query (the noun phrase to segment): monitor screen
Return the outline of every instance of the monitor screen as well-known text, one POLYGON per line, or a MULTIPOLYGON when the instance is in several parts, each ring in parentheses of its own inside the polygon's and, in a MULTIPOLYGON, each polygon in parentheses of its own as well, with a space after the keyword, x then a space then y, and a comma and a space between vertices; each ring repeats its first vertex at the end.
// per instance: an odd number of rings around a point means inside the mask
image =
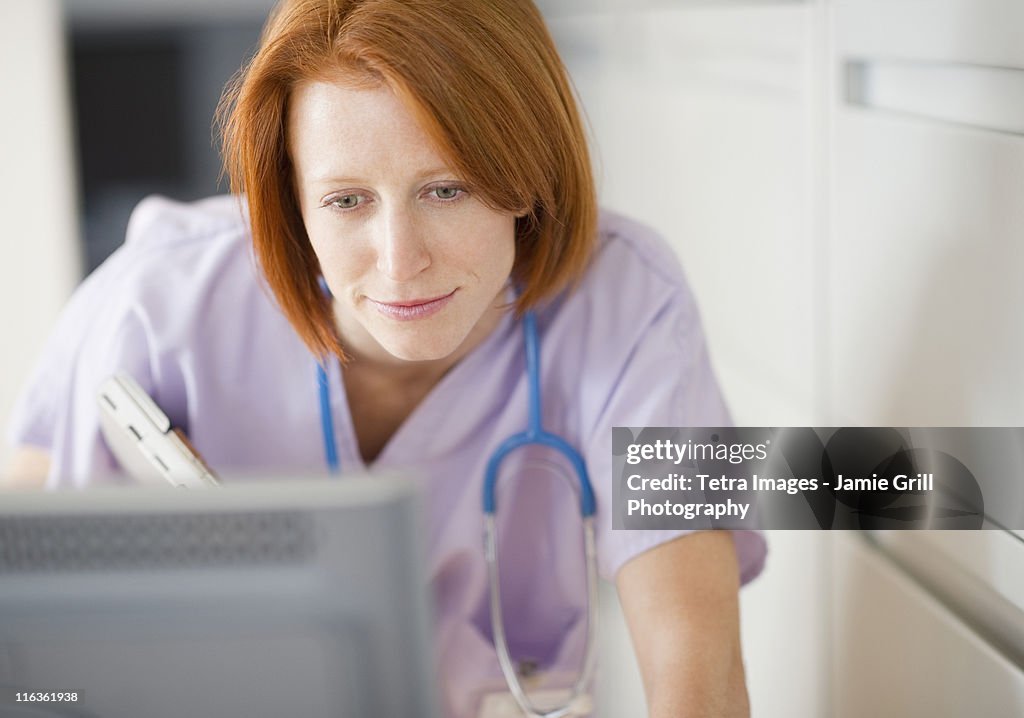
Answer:
POLYGON ((0 495, 0 716, 74 716, 96 718, 179 718, 183 716, 253 717, 436 716, 436 690, 430 656, 430 604, 421 555, 419 504, 411 484, 393 476, 336 480, 247 482, 203 490, 122 487, 51 493, 8 493, 0 495))

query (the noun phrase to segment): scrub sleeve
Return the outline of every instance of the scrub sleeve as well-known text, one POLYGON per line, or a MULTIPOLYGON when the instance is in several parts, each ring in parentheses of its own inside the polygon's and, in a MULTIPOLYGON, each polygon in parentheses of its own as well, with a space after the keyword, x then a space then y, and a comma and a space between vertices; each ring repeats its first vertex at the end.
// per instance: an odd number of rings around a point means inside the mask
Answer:
MULTIPOLYGON (((587 320, 591 325, 581 359, 584 365, 579 374, 608 388, 598 396, 604 406, 585 406, 584 417, 598 416, 591 426, 581 426, 581 442, 599 506, 596 520, 599 572, 607 580, 613 580, 620 567, 630 558, 693 530, 612 530, 613 461, 612 456, 612 427, 675 427, 732 426, 732 421, 710 362, 699 311, 675 252, 652 229, 615 213, 602 212, 602 223, 608 236, 598 249, 599 255, 582 291, 591 297, 587 320)), ((734 530, 733 534, 742 585, 751 581, 763 570, 768 546, 761 531, 734 530)))
MULTIPOLYGON (((664 542, 692 532, 684 529, 646 530, 612 530, 613 459, 611 426, 685 427, 694 426, 729 426, 733 424, 713 375, 699 319, 691 303, 676 295, 646 329, 644 338, 630 357, 620 380, 609 398, 603 418, 597 423, 601 427, 586 443, 590 473, 600 488, 602 509, 597 516, 599 570, 604 579, 613 580, 619 568, 629 559, 664 542)), ((741 584, 747 584, 763 570, 767 551, 766 539, 760 531, 733 530, 741 584)))
MULTIPOLYGON (((256 316, 251 297, 261 297, 249 260, 247 230, 237 197, 220 197, 184 204, 151 195, 132 211, 124 243, 76 289, 60 316, 11 415, 7 438, 13 446, 25 445, 46 450, 51 458, 47 488, 65 488, 107 483, 129 483, 105 443, 100 429, 97 389, 104 380, 120 370, 132 376, 166 413, 174 426, 190 431, 188 398, 196 395, 194 379, 182 367, 204 363, 219 350, 208 335, 238 336, 244 323, 256 316), (210 301, 211 294, 239 296, 239 301, 210 301), (232 323, 213 333, 205 326, 220 326, 227 315, 232 323), (233 291, 239 284, 250 289, 244 292, 233 291)), ((273 324, 261 315, 254 321, 273 324)), ((274 346, 289 343, 278 337, 274 346)))

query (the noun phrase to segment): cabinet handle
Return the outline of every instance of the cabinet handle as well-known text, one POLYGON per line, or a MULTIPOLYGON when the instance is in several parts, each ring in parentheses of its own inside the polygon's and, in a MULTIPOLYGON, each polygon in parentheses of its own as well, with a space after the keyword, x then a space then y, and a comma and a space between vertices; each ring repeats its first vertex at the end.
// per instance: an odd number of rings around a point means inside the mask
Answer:
POLYGON ((1024 135, 1024 69, 978 65, 898 60, 852 59, 844 61, 845 101, 847 105, 915 117, 944 124, 1013 135, 1024 135))

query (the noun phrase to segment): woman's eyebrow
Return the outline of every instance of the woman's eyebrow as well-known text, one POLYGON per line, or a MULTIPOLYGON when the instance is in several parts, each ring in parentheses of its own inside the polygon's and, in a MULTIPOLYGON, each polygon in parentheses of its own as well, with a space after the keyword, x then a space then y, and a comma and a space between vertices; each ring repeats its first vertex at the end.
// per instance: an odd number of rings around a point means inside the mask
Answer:
POLYGON ((432 169, 421 171, 415 175, 414 179, 418 180, 422 180, 432 176, 448 174, 455 176, 456 174, 451 168, 444 166, 440 166, 432 169))
MULTIPOLYGON (((315 184, 372 184, 372 182, 364 177, 352 176, 345 176, 331 173, 311 178, 311 182, 315 184)), ((419 171, 412 176, 412 181, 416 182, 421 181, 429 177, 440 175, 447 175, 458 176, 453 170, 444 166, 441 166, 419 171)))

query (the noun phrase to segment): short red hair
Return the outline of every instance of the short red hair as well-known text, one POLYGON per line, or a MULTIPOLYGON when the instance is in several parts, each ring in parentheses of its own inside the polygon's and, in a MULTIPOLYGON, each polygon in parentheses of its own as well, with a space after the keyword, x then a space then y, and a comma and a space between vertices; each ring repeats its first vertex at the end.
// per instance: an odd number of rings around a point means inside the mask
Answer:
POLYGON ((512 278, 522 290, 515 308, 519 314, 573 284, 582 276, 594 244, 597 221, 596 195, 585 135, 568 77, 539 11, 529 0, 282 0, 268 18, 257 53, 226 90, 217 113, 222 130, 224 166, 233 192, 246 195, 255 251, 265 277, 290 323, 315 354, 345 356, 337 337, 332 308, 319 287, 320 268, 301 220, 287 144, 288 103, 293 88, 305 80, 344 77, 346 82, 385 83, 406 102, 453 169, 493 208, 527 214, 516 221, 516 258, 512 278))

